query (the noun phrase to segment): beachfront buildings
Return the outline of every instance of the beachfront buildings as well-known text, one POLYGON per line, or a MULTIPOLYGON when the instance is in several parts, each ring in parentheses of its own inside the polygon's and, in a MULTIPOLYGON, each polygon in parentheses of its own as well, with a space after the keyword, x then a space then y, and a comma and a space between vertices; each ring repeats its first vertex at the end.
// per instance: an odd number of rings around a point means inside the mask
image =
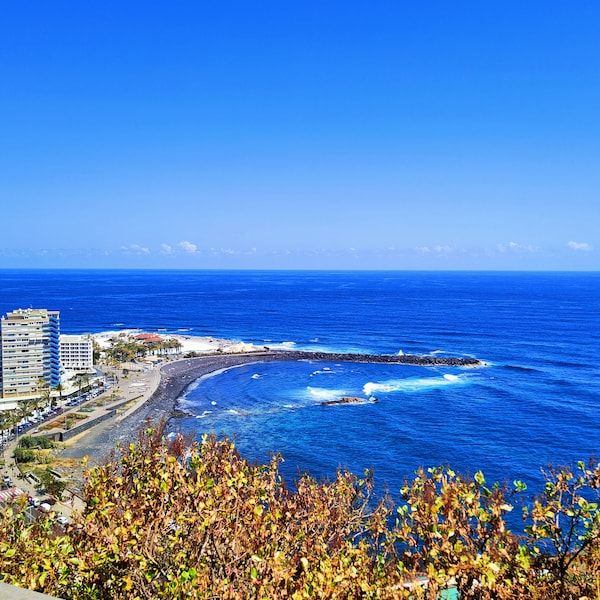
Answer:
POLYGON ((91 374, 95 372, 93 364, 93 342, 90 335, 66 335, 64 334, 60 336, 60 355, 62 367, 67 373, 80 374, 86 373, 91 374))
POLYGON ((28 308, 30 309, 18 309, 3 316, 0 321, 0 397, 5 405, 7 401, 15 402, 22 399, 39 397, 43 388, 47 387, 52 388, 60 383, 61 368, 60 357, 60 311, 28 308))

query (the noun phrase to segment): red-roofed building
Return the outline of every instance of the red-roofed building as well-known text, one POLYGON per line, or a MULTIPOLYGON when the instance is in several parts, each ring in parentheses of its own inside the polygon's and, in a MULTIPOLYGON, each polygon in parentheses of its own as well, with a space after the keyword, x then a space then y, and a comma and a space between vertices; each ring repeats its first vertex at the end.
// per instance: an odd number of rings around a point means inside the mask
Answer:
POLYGON ((24 491, 20 488, 16 487, 13 487, 0 491, 0 503, 3 504, 14 500, 20 496, 24 495, 24 491))
POLYGON ((156 334, 148 333, 143 333, 135 336, 135 339, 143 343, 150 344, 154 343, 163 342, 164 338, 156 334))

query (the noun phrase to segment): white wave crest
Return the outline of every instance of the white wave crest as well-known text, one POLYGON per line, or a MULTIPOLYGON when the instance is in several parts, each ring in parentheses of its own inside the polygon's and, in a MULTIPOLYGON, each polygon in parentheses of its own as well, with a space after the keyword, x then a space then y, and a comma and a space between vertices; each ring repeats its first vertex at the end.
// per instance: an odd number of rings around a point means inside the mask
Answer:
POLYGON ((466 380, 454 375, 445 375, 441 377, 394 380, 383 382, 372 382, 366 383, 363 387, 363 391, 365 395, 370 396, 377 393, 408 392, 414 392, 457 384, 461 384, 466 383, 466 380))
POLYGON ((261 375, 256 373, 251 376, 251 379, 258 379, 262 376, 261 375))
POLYGON ((328 375, 336 373, 330 369, 332 368, 326 367, 323 368, 315 371, 310 374, 311 377, 317 375, 327 374, 328 375))
POLYGON ((459 380, 459 377, 455 375, 450 374, 446 374, 442 376, 447 380, 450 381, 455 381, 459 380))
POLYGON ((231 408, 227 410, 227 413, 232 415, 239 416, 247 416, 251 413, 248 411, 231 408))
POLYGON ((346 391, 342 389, 330 389, 307 386, 307 390, 311 398, 321 401, 336 399, 343 396, 348 395, 346 391))

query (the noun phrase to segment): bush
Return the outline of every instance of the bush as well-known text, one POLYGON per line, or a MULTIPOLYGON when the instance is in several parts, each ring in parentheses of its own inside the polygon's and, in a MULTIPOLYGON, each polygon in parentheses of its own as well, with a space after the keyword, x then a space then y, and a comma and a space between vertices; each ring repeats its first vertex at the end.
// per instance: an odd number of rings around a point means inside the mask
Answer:
POLYGON ((67 486, 66 482, 56 477, 49 469, 46 469, 40 473, 39 477, 41 485, 46 491, 49 494, 59 499, 61 498, 63 493, 67 486))
POLYGON ((26 463, 33 462, 36 460, 38 453, 37 451, 33 449, 20 447, 15 447, 13 455, 17 463, 26 463))
POLYGON ((20 438, 18 442, 17 447, 22 448, 32 448, 36 446, 37 445, 36 438, 32 436, 24 436, 20 438))
POLYGON ((600 576, 600 512, 598 508, 600 465, 580 463, 575 470, 551 469, 546 474, 544 493, 525 505, 525 530, 519 537, 508 530, 504 516, 516 506, 524 486, 517 481, 514 488, 487 484, 482 473, 463 478, 447 468, 422 469, 402 488, 402 502, 396 510, 388 498, 374 499, 372 479, 340 471, 332 482, 319 482, 304 474, 291 491, 279 475, 280 456, 265 465, 250 464, 241 457, 232 442, 207 436, 200 444, 180 437, 166 443, 159 428, 141 433, 137 442, 117 451, 102 464, 88 471, 84 483, 85 511, 73 514, 73 524, 62 536, 43 518, 29 525, 14 507, 5 513, 0 524, 0 579, 69 600, 108 600, 208 598, 233 599, 268 598, 272 600, 312 598, 352 599, 437 598, 448 585, 455 586, 462 599, 529 599, 566 600, 596 597, 600 576))
POLYGON ((18 448, 30 448, 47 449, 54 448, 55 446, 54 442, 46 436, 23 436, 18 443, 18 448))

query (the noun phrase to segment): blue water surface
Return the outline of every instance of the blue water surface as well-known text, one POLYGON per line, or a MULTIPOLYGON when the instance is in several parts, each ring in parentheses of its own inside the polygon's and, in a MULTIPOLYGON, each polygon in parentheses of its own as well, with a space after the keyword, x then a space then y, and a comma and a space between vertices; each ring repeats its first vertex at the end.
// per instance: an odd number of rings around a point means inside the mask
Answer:
POLYGON ((407 353, 478 357, 489 365, 478 369, 303 362, 261 363, 234 368, 196 382, 180 402, 187 415, 171 425, 200 435, 208 431, 234 436, 245 457, 264 462, 272 452, 284 455, 283 474, 290 480, 306 469, 317 477, 332 477, 340 466, 358 473, 373 467, 380 488, 386 483, 393 495, 417 467, 446 464, 463 473, 482 469, 490 481, 522 479, 534 490, 542 484, 540 469, 550 464, 569 464, 598 455, 600 380, 596 357, 600 340, 600 273, 179 271, 0 271, 0 312, 31 306, 60 310, 63 333, 95 332, 125 328, 230 338, 272 347, 371 353, 407 353), (364 404, 325 407, 322 403, 344 395, 362 397, 364 404))

